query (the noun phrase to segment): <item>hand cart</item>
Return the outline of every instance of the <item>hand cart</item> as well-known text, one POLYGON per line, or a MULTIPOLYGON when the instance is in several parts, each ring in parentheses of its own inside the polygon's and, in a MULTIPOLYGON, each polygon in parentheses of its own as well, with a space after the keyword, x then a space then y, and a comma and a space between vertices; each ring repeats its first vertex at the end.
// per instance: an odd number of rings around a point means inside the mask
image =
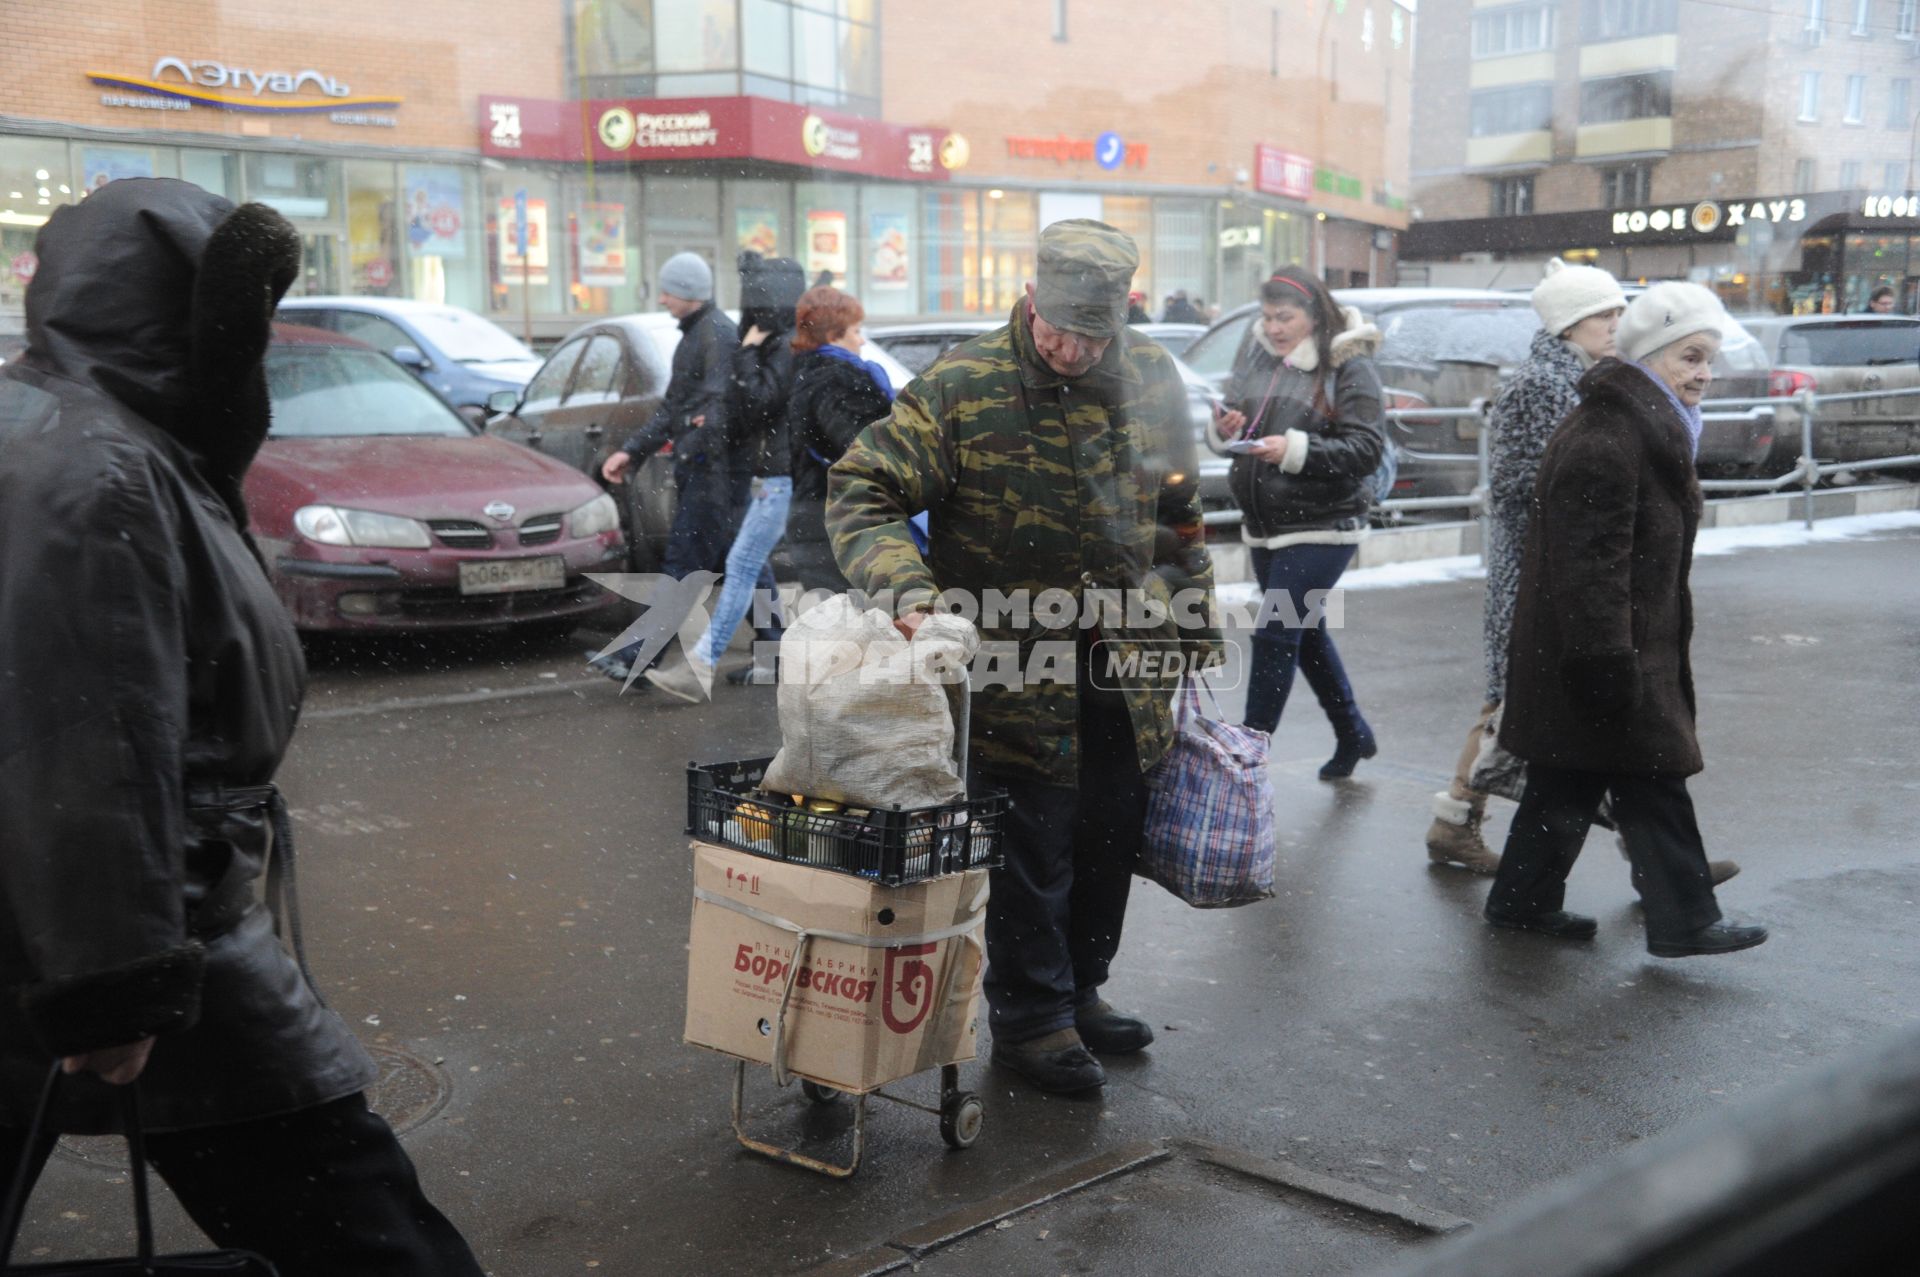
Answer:
MULTIPOLYGON (((808 865, 812 871, 856 875, 884 887, 902 887, 950 874, 994 867, 1001 863, 1001 834, 1008 801, 1004 790, 986 791, 928 809, 821 813, 757 789, 771 758, 716 764, 689 764, 687 832, 695 838, 763 858, 808 865)), ((961 1087, 959 1062, 941 1062, 938 1104, 931 1106, 881 1089, 888 1079, 865 1091, 852 1092, 785 1067, 785 1021, 807 945, 816 938, 875 947, 869 937, 806 929, 739 904, 706 896, 696 888, 696 895, 797 934, 779 1007, 770 1025, 774 1082, 782 1087, 797 1077, 807 1101, 828 1106, 847 1096, 853 1100, 852 1153, 846 1164, 829 1162, 748 1134, 745 1093, 748 1065, 760 1062, 736 1055, 731 1107, 731 1123, 740 1146, 769 1158, 844 1180, 857 1172, 864 1155, 870 1097, 937 1115, 943 1140, 955 1150, 971 1147, 983 1126, 985 1108, 979 1096, 961 1087)), ((970 722, 970 691, 963 679, 953 699, 956 761, 964 787, 970 722)), ((917 941, 943 941, 974 931, 985 900, 984 888, 970 917, 959 925, 909 939, 889 939, 884 947, 897 949, 917 941)), ((941 968, 949 986, 957 963, 949 959, 941 968)), ((925 994, 940 1006, 949 990, 925 994)))

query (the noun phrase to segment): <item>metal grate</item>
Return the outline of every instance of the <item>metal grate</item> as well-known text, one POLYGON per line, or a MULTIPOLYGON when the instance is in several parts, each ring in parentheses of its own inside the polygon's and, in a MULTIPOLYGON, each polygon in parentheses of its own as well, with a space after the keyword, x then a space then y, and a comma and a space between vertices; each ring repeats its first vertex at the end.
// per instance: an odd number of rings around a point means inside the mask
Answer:
POLYGON ((428 525, 439 540, 444 544, 454 548, 467 549, 486 548, 492 544, 492 533, 482 524, 464 520, 429 520, 428 525))
POLYGON ((546 544, 558 540, 562 534, 563 516, 559 514, 547 514, 529 517, 521 526, 519 533, 519 542, 523 547, 546 544))

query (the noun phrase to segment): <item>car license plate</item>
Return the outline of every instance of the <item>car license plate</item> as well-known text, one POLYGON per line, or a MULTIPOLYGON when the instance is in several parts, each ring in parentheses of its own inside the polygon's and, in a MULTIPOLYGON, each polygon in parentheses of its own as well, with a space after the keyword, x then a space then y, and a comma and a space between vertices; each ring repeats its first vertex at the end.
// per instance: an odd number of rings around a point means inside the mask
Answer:
POLYGON ((564 588, 566 580, 565 560, 557 556, 535 558, 489 560, 459 563, 459 584, 462 595, 484 594, 564 588))

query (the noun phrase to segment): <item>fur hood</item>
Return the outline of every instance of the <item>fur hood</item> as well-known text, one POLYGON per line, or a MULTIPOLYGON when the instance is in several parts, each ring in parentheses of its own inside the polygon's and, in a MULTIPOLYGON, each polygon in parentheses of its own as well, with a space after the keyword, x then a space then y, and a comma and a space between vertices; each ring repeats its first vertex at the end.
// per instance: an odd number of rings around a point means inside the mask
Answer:
MULTIPOLYGON (((1364 320, 1355 307, 1341 307, 1343 329, 1333 336, 1331 344, 1331 364, 1337 369, 1356 356, 1373 356, 1384 340, 1377 326, 1364 320)), ((1306 340, 1297 346, 1281 361, 1287 366, 1303 372, 1314 372, 1318 366, 1318 349, 1315 343, 1306 340)), ((1257 316, 1251 327, 1255 342, 1271 356, 1279 357, 1257 316)))

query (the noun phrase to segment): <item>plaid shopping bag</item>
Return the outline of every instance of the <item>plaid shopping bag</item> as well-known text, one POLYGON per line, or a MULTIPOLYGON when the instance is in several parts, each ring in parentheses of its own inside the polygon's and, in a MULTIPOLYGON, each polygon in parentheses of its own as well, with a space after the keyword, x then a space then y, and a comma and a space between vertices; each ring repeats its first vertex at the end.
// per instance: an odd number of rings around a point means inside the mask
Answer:
POLYGON ((1264 733, 1202 715, 1197 680, 1183 682, 1176 711, 1176 733, 1168 752, 1149 776, 1150 794, 1139 872, 1193 906, 1205 908, 1234 906, 1269 898, 1274 894, 1274 799, 1268 768, 1269 737, 1264 733))

